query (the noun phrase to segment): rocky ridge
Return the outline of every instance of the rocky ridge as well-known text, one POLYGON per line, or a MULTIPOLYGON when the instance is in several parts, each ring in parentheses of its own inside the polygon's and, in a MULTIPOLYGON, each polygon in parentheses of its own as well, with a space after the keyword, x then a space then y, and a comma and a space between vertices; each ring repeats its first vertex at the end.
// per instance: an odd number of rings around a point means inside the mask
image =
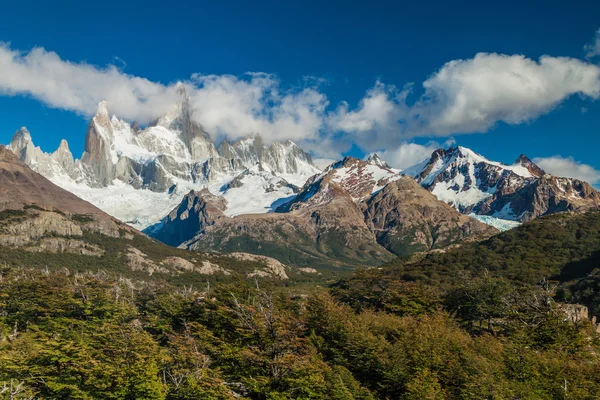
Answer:
POLYGON ((188 252, 170 247, 155 241, 53 183, 27 166, 11 151, 0 145, 0 264, 26 265, 40 267, 49 266, 96 270, 100 268, 126 275, 143 277, 158 276, 162 279, 171 279, 183 274, 192 280, 201 275, 230 275, 235 272, 263 278, 287 279, 286 266, 268 258, 254 259, 243 259, 232 256, 215 256, 188 252))
MULTIPOLYGON (((234 141, 223 140, 217 148, 209 136, 194 119, 186 91, 181 89, 182 100, 173 106, 172 110, 144 129, 110 115, 108 102, 100 102, 87 130, 84 152, 80 159, 74 159, 64 139, 55 153, 45 153, 33 143, 30 133, 23 127, 15 133, 9 147, 23 162, 55 183, 99 207, 115 217, 139 229, 143 229, 160 221, 189 191, 207 188, 216 193, 230 186, 243 184, 244 177, 253 173, 257 166, 270 174, 253 174, 261 182, 253 187, 272 202, 289 197, 291 190, 319 171, 313 164, 310 156, 291 141, 264 143, 259 135, 250 136, 234 141), (274 176, 286 183, 272 185, 274 176)), ((244 209, 243 212, 265 212, 262 204, 254 209, 244 209)), ((240 213, 234 209, 229 214, 240 213)))
POLYGON ((183 243, 182 247, 194 250, 226 252, 249 252, 273 257, 284 263, 297 266, 314 265, 322 267, 365 265, 377 265, 398 255, 406 255, 418 251, 427 251, 463 241, 486 237, 498 231, 460 213, 448 205, 438 200, 409 177, 400 175, 391 169, 353 158, 347 157, 307 181, 299 193, 294 199, 278 208, 275 213, 237 216, 223 218, 217 211, 210 220, 214 222, 201 227, 198 234, 183 243))
POLYGON ((514 221, 526 222, 543 215, 564 211, 580 211, 600 207, 600 194, 587 183, 576 179, 556 177, 547 174, 523 154, 511 166, 491 161, 468 149, 460 147, 436 150, 429 159, 402 172, 413 177, 423 186, 439 199, 451 205, 461 212, 467 214, 471 213, 514 221))

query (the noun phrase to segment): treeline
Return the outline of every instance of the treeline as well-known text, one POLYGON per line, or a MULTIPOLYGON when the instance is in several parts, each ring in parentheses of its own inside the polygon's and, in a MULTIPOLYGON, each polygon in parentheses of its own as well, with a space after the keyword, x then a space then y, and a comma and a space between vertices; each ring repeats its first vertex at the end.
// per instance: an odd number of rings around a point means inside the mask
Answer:
POLYGON ((600 346, 589 322, 569 323, 552 298, 554 289, 547 284, 522 287, 485 273, 466 279, 444 292, 422 282, 405 282, 365 271, 329 290, 321 290, 308 295, 281 288, 265 289, 242 281, 191 288, 118 279, 102 274, 75 274, 67 272, 4 267, 0 272, 0 398, 99 399, 498 399, 594 399, 600 391, 600 346))
MULTIPOLYGON (((487 272, 491 274, 525 286, 535 285, 543 279, 558 283, 557 293, 560 300, 584 304, 590 308, 591 313, 600 316, 600 226, 600 212, 592 211, 585 213, 561 213, 539 218, 512 230, 502 233, 482 242, 464 244, 457 248, 421 255, 416 255, 409 259, 397 259, 369 273, 384 280, 421 282, 444 291, 463 283, 466 276, 479 276, 487 272)), ((360 286, 360 282, 355 279, 351 284, 360 286)))

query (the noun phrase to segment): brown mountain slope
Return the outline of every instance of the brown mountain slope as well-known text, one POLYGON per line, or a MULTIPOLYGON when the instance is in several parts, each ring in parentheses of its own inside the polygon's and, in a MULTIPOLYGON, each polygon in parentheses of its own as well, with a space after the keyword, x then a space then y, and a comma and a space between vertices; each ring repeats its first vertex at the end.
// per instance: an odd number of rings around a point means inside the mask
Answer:
POLYGON ((129 277, 146 279, 150 277, 185 283, 204 282, 207 275, 224 276, 239 273, 255 276, 281 278, 288 275, 281 273, 281 267, 275 268, 266 260, 192 253, 164 245, 113 218, 87 202, 60 188, 24 164, 9 150, 0 145, 0 264, 24 266, 69 268, 79 270, 90 270, 95 272, 99 269, 129 277))
POLYGON ((378 265, 396 255, 401 256, 442 247, 463 241, 485 238, 497 233, 496 229, 461 214, 450 206, 440 201, 409 177, 400 175, 388 168, 349 157, 308 180, 294 201, 278 208, 275 214, 242 215, 231 218, 220 218, 210 225, 203 227, 196 237, 183 245, 189 249, 221 252, 242 251, 271 256, 285 263, 325 267, 338 266, 378 265))
POLYGON ((387 185, 379 192, 362 204, 365 216, 365 220, 371 231, 375 233, 378 242, 387 249, 397 255, 405 255, 417 252, 442 248, 455 243, 483 239, 497 233, 496 229, 467 216, 459 213, 452 207, 447 204, 436 199, 434 195, 424 189, 414 180, 406 175, 402 178, 387 185))
POLYGON ((32 170, 26 165, 20 161, 18 157, 4 146, 0 146, 0 210, 11 209, 21 209, 27 205, 33 205, 48 210, 59 210, 64 213, 75 214, 92 214, 101 218, 113 220, 113 218, 94 206, 82 200, 73 194, 55 185, 47 179, 32 170))
POLYGON ((338 194, 325 203, 283 213, 255 214, 241 215, 231 218, 220 218, 212 225, 206 227, 194 238, 183 246, 191 250, 229 252, 241 251, 273 257, 286 264, 324 268, 353 266, 361 264, 366 265, 378 265, 393 258, 392 254, 376 242, 376 238, 366 225, 360 208, 338 185, 332 184, 326 189, 338 194))

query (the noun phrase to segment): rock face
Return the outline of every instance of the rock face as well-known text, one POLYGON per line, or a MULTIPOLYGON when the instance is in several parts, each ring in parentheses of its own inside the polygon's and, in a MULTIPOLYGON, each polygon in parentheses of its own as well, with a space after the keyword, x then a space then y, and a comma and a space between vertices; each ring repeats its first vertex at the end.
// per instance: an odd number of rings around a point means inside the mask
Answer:
POLYGON ((430 159, 403 172, 414 177, 421 185, 430 191, 439 199, 453 206, 461 212, 467 214, 472 213, 504 219, 525 222, 542 215, 571 210, 584 210, 600 206, 600 194, 588 184, 577 179, 553 177, 547 174, 527 157, 522 154, 511 166, 491 161, 476 153, 463 147, 440 149, 434 152, 430 159))
POLYGON ((369 156, 366 161, 374 165, 379 166, 390 169, 392 168, 383 160, 376 154, 373 154, 369 156))
MULTIPOLYGON (((0 246, 20 248, 36 252, 44 251, 55 253, 67 252, 86 255, 102 255, 104 250, 83 240, 85 232, 94 232, 110 237, 117 238, 123 235, 130 235, 135 231, 131 228, 124 226, 104 212, 67 191, 58 187, 45 178, 33 171, 18 159, 15 154, 3 146, 0 146, 0 246)), ((54 161, 57 159, 53 157, 44 161, 54 161)), ((25 140, 25 146, 29 145, 25 140)))
POLYGON ((299 172, 307 178, 316 172, 311 156, 294 143, 290 141, 279 142, 275 142, 268 146, 264 144, 260 136, 255 135, 253 136, 248 136, 233 142, 223 140, 219 145, 217 149, 219 155, 227 159, 239 160, 244 165, 254 165, 259 164, 267 166, 269 170, 277 174, 297 174, 299 172))
POLYGON ((547 174, 512 194, 500 197, 489 203, 483 203, 479 212, 488 213, 492 210, 499 210, 503 215, 516 216, 518 220, 526 222, 541 216, 560 212, 571 211, 580 212, 600 207, 600 193, 587 183, 576 179, 555 177, 547 174))
POLYGON ((29 166, 35 165, 37 169, 42 170, 47 172, 46 177, 60 179, 65 177, 76 180, 81 180, 82 178, 80 167, 77 166, 70 151, 66 140, 62 140, 58 148, 54 153, 48 154, 44 153, 39 147, 34 146, 31 136, 26 127, 21 127, 13 136, 11 143, 8 147, 12 152, 16 154, 21 161, 29 166))
MULTIPOLYGON (((309 177, 320 171, 314 166, 309 155, 294 143, 288 141, 265 144, 259 135, 248 137, 232 142, 225 140, 216 148, 210 137, 194 119, 189 98, 182 85, 180 91, 181 100, 167 113, 143 129, 109 114, 109 104, 105 101, 100 102, 87 130, 84 152, 80 160, 74 160, 65 140, 56 152, 47 155, 35 146, 26 127, 16 132, 9 147, 23 162, 58 185, 69 190, 101 208, 111 215, 140 229, 156 224, 176 206, 189 191, 209 188, 213 193, 224 192, 231 180, 236 179, 233 185, 239 184, 245 174, 250 174, 258 167, 269 174, 256 175, 263 181, 245 189, 259 189, 259 196, 267 190, 270 194, 262 199, 270 203, 257 205, 252 209, 244 208, 242 212, 265 212, 270 209, 265 206, 282 199, 287 199, 296 186, 302 186, 309 177), (274 182, 274 177, 280 179, 280 183, 274 182)), ((241 213, 236 208, 228 214, 241 213)), ((230 205, 237 206, 234 200, 230 205)))
POLYGON ((460 214, 450 206, 437 200, 432 194, 422 188, 411 177, 403 176, 402 178, 387 185, 367 201, 362 204, 365 216, 365 220, 371 231, 375 233, 378 242, 392 253, 399 255, 406 255, 411 253, 442 248, 462 241, 480 239, 495 233, 494 229, 469 217, 460 214))
POLYGON ((86 134, 85 149, 81 159, 84 166, 91 172, 90 183, 100 186, 106 186, 115 178, 115 168, 114 161, 111 154, 111 143, 116 135, 108 113, 108 106, 106 101, 103 101, 98 105, 96 113, 90 123, 86 134))
POLYGON ((322 173, 311 178, 293 200, 279 207, 276 213, 256 215, 242 215, 231 218, 222 218, 201 230, 197 236, 184 244, 188 249, 227 252, 241 251, 270 256, 290 265, 300 266, 307 265, 323 267, 330 266, 377 265, 398 255, 406 255, 418 251, 426 251, 462 241, 493 235, 497 230, 461 214, 418 185, 412 178, 400 175, 388 168, 353 158, 347 156, 343 161, 333 164, 322 173))
POLYGON ((285 266, 275 259, 269 257, 245 253, 239 253, 235 252, 230 254, 231 257, 240 260, 258 262, 264 264, 264 268, 256 269, 247 275, 249 277, 274 277, 283 280, 287 280, 289 278, 285 270, 285 266))

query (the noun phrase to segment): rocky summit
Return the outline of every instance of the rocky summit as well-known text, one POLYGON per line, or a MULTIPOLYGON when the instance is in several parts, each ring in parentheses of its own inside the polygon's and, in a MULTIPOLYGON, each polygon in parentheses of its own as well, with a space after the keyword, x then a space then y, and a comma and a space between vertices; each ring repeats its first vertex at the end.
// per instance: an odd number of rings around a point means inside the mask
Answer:
MULTIPOLYGON (((322 267, 366 265, 375 265, 394 257, 440 248, 467 240, 481 239, 497 233, 496 229, 464 215, 439 200, 409 177, 401 175, 386 167, 350 157, 328 167, 324 172, 309 179, 295 199, 277 208, 276 213, 238 216, 224 219, 218 208, 218 201, 207 193, 195 195, 194 203, 206 205, 206 201, 212 202, 212 207, 199 207, 192 220, 206 222, 194 237, 184 243, 182 247, 194 250, 207 250, 223 252, 246 251, 268 255, 291 265, 316 265, 322 267), (203 211, 210 208, 214 211, 209 218, 204 218, 203 211)), ((163 230, 188 215, 187 206, 183 204, 163 222, 163 230)))
POLYGON ((600 194, 588 183, 572 178, 555 177, 548 174, 523 154, 511 166, 491 161, 469 149, 460 147, 436 150, 429 159, 404 171, 441 200, 453 206, 462 213, 486 216, 507 220, 526 222, 540 216, 562 211, 581 211, 600 207, 600 194))
POLYGON ((177 205, 190 190, 198 190, 204 187, 229 199, 228 214, 265 212, 265 206, 291 196, 295 186, 302 186, 305 180, 319 171, 314 165, 310 156, 291 141, 264 143, 259 135, 245 137, 234 141, 223 140, 217 148, 210 137, 193 118, 188 96, 182 88, 180 95, 182 99, 168 113, 143 129, 109 114, 109 103, 101 101, 87 129, 84 154, 76 161, 69 150, 67 142, 63 141, 56 152, 47 155, 34 145, 30 134, 25 127, 17 131, 8 147, 26 164, 55 183, 97 206, 113 216, 139 229, 143 229, 157 223, 177 205), (236 199, 240 194, 233 189, 236 185, 252 191, 254 196, 262 196, 260 202, 240 204, 236 199))

